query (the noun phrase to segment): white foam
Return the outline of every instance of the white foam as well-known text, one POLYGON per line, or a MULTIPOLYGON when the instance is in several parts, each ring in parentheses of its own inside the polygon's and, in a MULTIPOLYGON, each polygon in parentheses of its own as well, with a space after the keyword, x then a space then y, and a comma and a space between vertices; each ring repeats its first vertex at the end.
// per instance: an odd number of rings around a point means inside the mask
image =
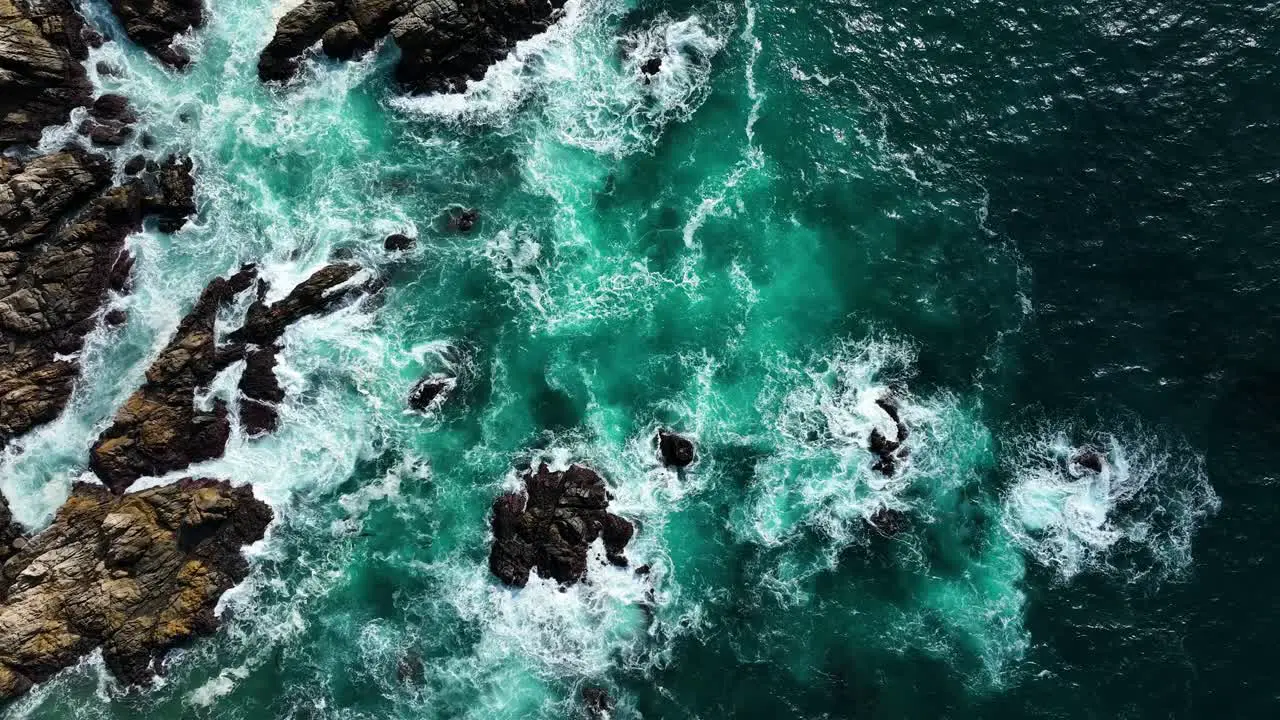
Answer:
POLYGON ((1055 570, 1063 580, 1084 572, 1116 573, 1119 562, 1131 573, 1154 571, 1160 576, 1184 570, 1191 562, 1192 537, 1202 519, 1217 510, 1220 502, 1205 476, 1202 456, 1184 443, 1171 443, 1136 425, 1118 428, 1116 432, 1099 432, 1068 425, 1056 428, 1044 426, 1010 440, 1006 465, 1014 483, 1005 496, 1002 523, 1025 551, 1042 564, 1055 570), (1075 458, 1089 450, 1105 456, 1102 472, 1096 473, 1080 465, 1075 458))

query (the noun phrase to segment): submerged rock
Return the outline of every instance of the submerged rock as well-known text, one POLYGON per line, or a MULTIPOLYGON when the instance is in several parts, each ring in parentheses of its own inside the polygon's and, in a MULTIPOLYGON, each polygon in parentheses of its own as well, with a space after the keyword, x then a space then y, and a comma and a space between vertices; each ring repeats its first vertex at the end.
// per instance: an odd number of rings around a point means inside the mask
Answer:
POLYGON ((14 697, 100 647, 107 668, 124 683, 144 683, 152 677, 152 665, 170 649, 216 629, 215 607, 222 594, 248 575, 248 565, 241 553, 242 547, 261 539, 273 516, 269 507, 255 498, 249 486, 233 487, 225 480, 189 479, 119 497, 96 485, 76 484, 68 501, 59 509, 52 524, 9 558, 0 575, 0 698, 14 697))
POLYGON ((203 3, 199 0, 111 0, 111 6, 129 38, 166 64, 179 69, 189 64, 190 58, 186 51, 173 45, 174 36, 203 25, 203 3))
POLYGON ((453 220, 452 224, 459 232, 469 232, 474 226, 479 218, 479 211, 473 208, 465 210, 457 217, 453 220))
POLYGON ((1084 448, 1078 452, 1072 457, 1071 462, 1081 467, 1096 473, 1102 473, 1106 463, 1104 455, 1091 448, 1084 448))
POLYGON ((666 465, 681 468, 691 465, 695 458, 695 451, 693 443, 684 437, 660 428, 657 438, 658 447, 663 461, 666 465))
POLYGON ((536 570, 540 576, 568 584, 577 583, 586 573, 588 548, 598 538, 602 538, 610 562, 625 566, 627 561, 623 553, 634 532, 631 522, 607 512, 609 499, 604 480, 592 469, 576 464, 563 471, 553 472, 543 462, 536 470, 528 469, 523 474, 524 492, 503 494, 493 504, 492 529, 494 536, 489 563, 491 571, 504 583, 518 587, 526 586, 531 571, 536 570))
POLYGON ((410 392, 408 403, 411 408, 420 412, 424 412, 428 410, 436 399, 448 391, 451 385, 451 379, 443 375, 437 374, 429 374, 418 381, 410 392))
POLYGON ((0 157, 0 331, 7 342, 0 343, 0 447, 15 436, 56 417, 67 402, 79 370, 77 355, 110 290, 125 290, 132 261, 124 250, 125 237, 139 229, 146 214, 160 214, 162 229, 177 229, 193 209, 190 196, 190 161, 173 158, 159 173, 148 173, 115 187, 108 187, 112 173, 108 159, 76 148, 24 161, 0 157))
POLYGON ((418 683, 423 679, 424 673, 424 666, 421 656, 416 652, 411 650, 404 653, 398 661, 396 671, 398 680, 403 683, 418 683))
POLYGON ((81 63, 88 58, 88 46, 85 39, 86 24, 68 0, 0 0, 0 81, 0 147, 20 143, 34 143, 39 141, 43 127, 67 123, 72 109, 86 105, 91 101, 93 88, 81 63))
POLYGON ((655 56, 646 60, 640 67, 641 72, 647 76, 653 76, 660 72, 662 65, 662 56, 655 56))
POLYGON ((603 718, 614 709, 614 701, 605 689, 598 687, 584 687, 581 693, 583 705, 589 717, 594 718, 603 718))
POLYGON ((287 81, 297 72, 300 56, 319 41, 326 56, 345 61, 372 48, 378 39, 391 34, 401 54, 395 76, 406 89, 418 93, 461 91, 468 80, 480 79, 490 65, 506 56, 516 43, 546 30, 556 18, 565 0, 489 0, 464 4, 450 0, 305 0, 279 19, 273 37, 260 56, 258 70, 261 81, 287 81))
POLYGON ((907 528, 907 516, 902 511, 885 507, 881 507, 875 511, 868 520, 868 524, 877 532, 886 537, 893 537, 907 528))

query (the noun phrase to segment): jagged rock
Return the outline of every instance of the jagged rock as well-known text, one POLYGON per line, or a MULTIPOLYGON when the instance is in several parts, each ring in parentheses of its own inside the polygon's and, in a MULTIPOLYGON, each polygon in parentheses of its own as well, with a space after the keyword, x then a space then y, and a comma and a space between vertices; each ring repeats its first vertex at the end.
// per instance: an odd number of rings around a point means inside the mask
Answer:
POLYGON ((604 480, 593 470, 576 464, 561 472, 553 472, 542 462, 536 471, 529 469, 523 474, 524 492, 503 494, 493 504, 492 530, 494 535, 489 562, 491 571, 504 583, 518 587, 526 586, 531 571, 536 570, 540 576, 571 584, 582 578, 586 572, 588 547, 598 538, 602 538, 610 561, 623 566, 627 562, 623 552, 635 530, 630 522, 607 511, 609 499, 604 480))
POLYGON ((320 269, 292 290, 286 298, 269 306, 261 299, 250 306, 243 326, 232 333, 229 339, 233 342, 267 346, 276 342, 288 326, 305 316, 327 312, 342 301, 358 288, 354 286, 340 287, 355 276, 361 269, 356 264, 331 264, 320 269))
POLYGON ((146 49, 161 61, 180 70, 190 63, 190 57, 183 49, 172 44, 175 35, 186 32, 189 28, 199 28, 203 23, 203 3, 199 0, 111 0, 111 5, 129 38, 146 49))
POLYGON ((127 319, 127 315, 123 310, 117 309, 113 309, 104 315, 104 323, 109 327, 117 327, 124 324, 127 319))
POLYGON ((875 402, 889 417, 894 422, 896 430, 896 439, 890 440, 877 428, 873 429, 869 437, 868 450, 878 457, 872 468, 886 476, 895 475, 899 463, 907 458, 908 451, 904 443, 910 431, 902 421, 896 401, 890 396, 878 398, 875 402))
POLYGON ((131 124, 137 121, 138 115, 128 106, 128 101, 124 96, 109 93, 101 96, 91 106, 89 116, 79 127, 79 132, 88 136, 95 145, 119 146, 125 143, 134 133, 131 124))
POLYGON ((415 239, 403 234, 397 233, 386 237, 384 241, 384 249, 390 252, 397 252, 411 249, 415 243, 415 239))
POLYGON ((274 345, 263 348, 255 348, 247 353, 245 368, 238 386, 243 399, 240 404, 240 422, 246 433, 252 437, 272 432, 277 428, 278 416, 275 405, 284 400, 285 394, 274 371, 277 364, 277 354, 280 348, 274 345))
POLYGON ((584 687, 581 693, 582 701, 589 717, 594 718, 604 718, 614 709, 614 701, 605 689, 598 687, 584 687))
POLYGON ((72 109, 89 104, 93 89, 81 62, 88 57, 84 22, 68 0, 0 0, 0 147, 18 143, 36 143, 44 126, 66 124, 72 109))
POLYGON ((4 564, 11 556, 22 549, 28 543, 21 527, 14 521, 6 499, 0 494, 0 567, 4 564))
POLYGON ((683 468, 691 464, 695 458, 694 444, 684 437, 660 428, 657 438, 657 442, 662 459, 666 465, 683 468))
MULTIPOLYGON (((185 221, 184 199, 169 196, 175 183, 164 184, 150 173, 108 189, 112 169, 107 159, 75 148, 23 161, 0 158, 0 339, 0 446, 36 425, 52 420, 65 407, 80 367, 74 358, 95 321, 109 290, 125 288, 131 262, 124 250, 124 239, 139 228, 146 213, 161 213, 163 227, 172 228, 185 221)), ((173 160, 161 173, 189 177, 190 162, 173 160)))
POLYGON ((111 77, 112 76, 116 76, 120 74, 119 68, 105 61, 98 61, 95 66, 95 68, 99 75, 111 77))
POLYGON ((99 437, 91 449, 90 467, 110 489, 120 494, 140 476, 165 474, 221 455, 230 434, 229 411, 224 401, 216 399, 210 412, 194 408, 195 392, 207 387, 221 370, 244 358, 249 379, 240 386, 247 400, 242 418, 251 434, 273 427, 275 410, 267 405, 283 399, 283 393, 274 381, 275 344, 289 325, 307 315, 328 311, 355 288, 338 288, 358 272, 358 265, 328 265, 294 288, 286 298, 268 306, 263 299, 265 285, 259 283, 259 299, 249 307, 243 326, 228 335, 228 344, 219 347, 213 326, 218 309, 252 285, 257 272, 251 264, 229 278, 217 278, 205 288, 193 309, 183 318, 175 335, 146 372, 146 382, 119 408, 112 424, 99 437))
POLYGON ((99 647, 107 667, 125 683, 143 683, 152 676, 152 664, 170 649, 216 630, 215 605, 223 593, 247 576, 248 566, 240 548, 261 539, 273 515, 269 507, 255 498, 249 486, 234 487, 224 480, 189 479, 119 497, 98 486, 78 483, 49 526, 8 559, 0 573, 0 685, 0 699, 16 696, 99 647))
POLYGON ((430 374, 420 379, 411 390, 408 401, 409 406, 417 411, 424 412, 428 410, 436 399, 449 390, 451 383, 451 378, 438 374, 430 374))
POLYGON ((655 56, 646 60, 640 67, 641 72, 647 76, 652 76, 660 72, 662 65, 662 56, 655 56))
POLYGON ((397 679, 403 683, 416 683, 421 682, 424 674, 424 666, 421 656, 416 652, 411 650, 404 653, 397 663, 397 679))
POLYGON ((306 0, 279 19, 275 34, 259 58, 259 78, 264 81, 286 81, 297 71, 299 56, 319 40, 328 56, 346 60, 372 47, 377 39, 390 34, 401 52, 396 72, 397 81, 414 93, 461 91, 469 79, 480 79, 490 65, 506 56, 516 43, 544 31, 555 19, 565 0, 486 0, 464 3, 453 0, 306 0))
POLYGON ((217 310, 250 286, 257 272, 251 264, 229 278, 217 278, 205 288, 195 306, 181 322, 174 336, 146 372, 146 381, 117 412, 112 425, 101 434, 91 449, 90 467, 113 492, 121 493, 140 476, 157 475, 184 468, 192 463, 220 457, 230 433, 227 404, 218 399, 209 413, 194 407, 194 393, 209 384, 220 370, 238 358, 238 354, 218 352, 214 328, 217 310))

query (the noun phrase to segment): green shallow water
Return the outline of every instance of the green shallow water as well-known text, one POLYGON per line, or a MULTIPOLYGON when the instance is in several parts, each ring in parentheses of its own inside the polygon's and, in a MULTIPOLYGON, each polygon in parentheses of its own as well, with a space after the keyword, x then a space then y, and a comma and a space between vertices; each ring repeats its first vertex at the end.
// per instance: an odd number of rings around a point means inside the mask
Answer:
MULTIPOLYGON (((192 39, 196 61, 186 75, 166 73, 126 41, 95 52, 128 70, 100 86, 131 96, 163 151, 189 150, 198 162, 200 218, 172 237, 145 231, 131 240, 139 260, 124 333, 93 338, 84 355, 86 378, 67 413, 4 457, 2 486, 22 522, 45 523, 85 467, 85 450, 207 281, 253 260, 281 293, 342 249, 392 281, 382 298, 290 329, 279 373, 288 391, 279 432, 259 441, 234 436, 224 458, 190 470, 250 483, 277 511, 268 539, 251 549, 253 575, 223 601, 223 632, 171 655, 155 688, 123 690, 91 658, 5 709, 11 718, 458 718, 574 717, 583 685, 604 685, 619 701, 614 717, 1171 717, 1271 715, 1277 703, 1267 652, 1280 632, 1265 589, 1275 568, 1274 462, 1277 229, 1276 10, 1267 6, 1091 3, 1079 7, 945 4, 578 1, 555 30, 523 45, 463 96, 402 99, 389 84, 392 46, 357 64, 311 63, 288 91, 259 86, 255 58, 271 34, 274 2, 224 0, 192 39), (488 507, 530 457, 588 462, 608 476, 616 509, 640 526, 627 555, 654 570, 647 578, 602 565, 565 592, 539 580, 516 592, 487 575, 488 507), (883 420, 873 400, 891 386, 903 393, 912 459, 891 481, 872 471, 867 436, 883 420), (662 469, 649 442, 660 425, 694 436, 700 461, 681 475, 662 469), (427 417, 405 412, 405 396, 425 371, 459 377, 447 403, 427 417), (1086 444, 1107 449, 1113 466, 1099 481, 1071 476, 1061 461, 1086 444), (869 532, 864 520, 882 506, 907 512, 911 526, 891 541, 869 532), (450 210, 479 207, 482 220, 469 235, 447 230, 450 210), (388 232, 415 234, 418 247, 395 259, 381 249, 388 232), (399 682, 396 667, 407 652, 424 659, 421 681, 399 682), (637 65, 652 53, 664 56, 657 79, 641 83, 637 65)), ((234 368, 210 393, 235 393, 234 368)), ((85 12, 113 30, 104 3, 85 12)))

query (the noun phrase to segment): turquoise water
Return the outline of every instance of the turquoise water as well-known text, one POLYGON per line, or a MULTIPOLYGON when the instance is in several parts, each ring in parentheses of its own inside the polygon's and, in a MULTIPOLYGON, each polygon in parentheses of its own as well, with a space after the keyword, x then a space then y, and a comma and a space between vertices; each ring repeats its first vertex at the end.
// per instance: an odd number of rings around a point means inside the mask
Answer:
MULTIPOLYGON (((138 260, 125 329, 93 336, 84 354, 85 378, 66 414, 7 452, 1 484, 20 520, 39 527, 84 472, 88 446, 208 280, 255 261, 280 295, 342 249, 392 282, 383 297, 290 328, 278 372, 288 393, 278 433, 255 441, 234 434, 224 457, 188 471, 249 483, 277 512, 267 539, 250 549, 254 573, 223 600, 223 632, 171 655, 155 688, 124 690, 91 658, 6 708, 11 718, 461 718, 574 717, 582 686, 603 685, 619 702, 614 717, 1125 717, 1262 716, 1278 704, 1267 663, 1280 623, 1260 588, 1274 573, 1275 320, 1277 244, 1276 10, 1267 6, 1091 3, 1074 10, 1056 6, 572 0, 565 19, 456 97, 401 98, 390 84, 393 46, 352 65, 310 61, 289 90, 260 86, 255 63, 281 9, 268 0, 221 0, 189 41, 196 61, 186 74, 168 73, 128 42, 109 42, 88 61, 99 87, 131 97, 163 152, 189 150, 197 161, 199 218, 174 236, 145 231, 130 240, 138 260), (602 565, 567 591, 536 579, 518 592, 498 586, 487 571, 489 505, 529 457, 589 462, 609 479, 614 510, 639 524, 628 555, 649 577, 602 565), (873 472, 867 437, 886 420, 873 401, 892 387, 900 394, 912 458, 893 479, 873 472), (680 475, 661 467, 649 442, 660 425, 695 437, 700 462, 680 475), (446 403, 426 417, 405 411, 409 388, 427 371, 459 378, 446 403), (906 512, 910 528, 890 540, 869 531, 865 520, 883 506, 906 512), (1108 452, 1107 471, 1083 477, 1064 462, 1086 445, 1108 452), (482 214, 471 234, 449 231, 448 215, 469 206, 482 214), (381 246, 392 231, 418 237, 416 249, 393 258, 381 246), (423 677, 402 683, 396 665, 409 653, 423 658, 423 677), (127 68, 121 79, 95 76, 100 58, 127 68), (659 53, 660 74, 643 83, 638 65, 659 53)), ((234 366, 209 392, 231 398, 240 369, 234 366)), ((105 2, 84 7, 100 27, 113 27, 105 2)))

